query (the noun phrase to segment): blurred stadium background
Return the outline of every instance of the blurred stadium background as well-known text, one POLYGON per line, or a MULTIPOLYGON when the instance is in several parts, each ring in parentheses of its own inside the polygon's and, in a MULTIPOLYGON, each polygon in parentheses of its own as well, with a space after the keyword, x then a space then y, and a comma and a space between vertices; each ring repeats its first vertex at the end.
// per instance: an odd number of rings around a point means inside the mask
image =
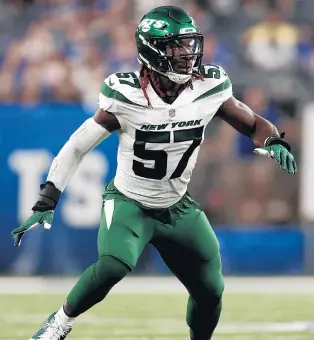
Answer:
MULTIPOLYGON (((239 135, 224 123, 215 120, 209 127, 189 189, 190 193, 200 202, 220 240, 224 274, 238 278, 233 283, 242 295, 241 285, 251 291, 260 280, 242 278, 249 276, 269 276, 251 298, 258 304, 255 320, 246 307, 239 311, 246 298, 227 298, 227 314, 230 322, 240 320, 239 315, 248 314, 242 321, 264 321, 270 306, 276 316, 267 320, 290 322, 310 317, 306 307, 314 300, 311 294, 302 299, 297 293, 314 293, 305 277, 296 281, 288 277, 314 274, 314 180, 313 135, 314 117, 314 0, 308 0, 27 0, 2 0, 0 4, 0 220, 1 224, 0 235, 0 292, 24 292, 30 284, 32 292, 41 292, 30 300, 3 296, 1 305, 6 307, 14 301, 12 315, 30 308, 29 302, 34 301, 32 313, 43 312, 43 318, 35 321, 42 322, 49 306, 39 287, 57 287, 46 281, 29 281, 25 276, 76 276, 96 259, 96 240, 101 208, 101 194, 105 183, 114 176, 116 164, 117 135, 113 136, 88 155, 73 178, 60 202, 51 232, 36 230, 24 238, 21 249, 14 249, 9 232, 27 217, 37 196, 39 186, 45 179, 52 159, 73 131, 96 110, 99 89, 103 79, 112 73, 138 69, 134 36, 136 24, 147 10, 160 5, 178 5, 183 7, 195 18, 205 35, 204 61, 224 66, 232 81, 235 94, 259 114, 276 124, 290 142, 300 170, 297 176, 291 177, 281 171, 272 160, 257 158, 252 152, 254 146, 248 138, 239 135), (293 292, 281 301, 267 295, 268 289, 277 282, 277 293, 290 287, 293 292), (303 314, 297 314, 297 309, 303 304, 303 314)), ((153 248, 148 247, 143 254, 133 275, 143 277, 144 287, 150 276, 169 276, 169 272, 153 248)), ((13 334, 8 331, 4 339, 23 339, 32 333, 13 334)), ((242 335, 231 339, 277 339, 275 335, 264 337, 242 335)), ((171 312, 184 314, 184 309, 176 310, 180 304, 172 304, 171 312)), ((307 339, 300 335, 283 336, 278 339, 307 339)), ((124 339, 147 339, 139 334, 124 339)), ((142 308, 139 317, 153 313, 142 308)), ((7 325, 19 319, 2 319, 7 325)), ((156 303, 154 295, 150 295, 152 304, 156 303)), ((168 339, 165 334, 157 339, 168 339)), ((97 339, 86 335, 84 339, 97 339)), ((164 328, 171 331, 171 324, 164 328)))

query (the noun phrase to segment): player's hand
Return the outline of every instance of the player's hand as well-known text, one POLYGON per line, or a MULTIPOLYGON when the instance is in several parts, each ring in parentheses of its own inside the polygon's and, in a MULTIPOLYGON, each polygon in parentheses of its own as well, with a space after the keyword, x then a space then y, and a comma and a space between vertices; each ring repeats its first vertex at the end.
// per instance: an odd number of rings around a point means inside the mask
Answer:
POLYGON ((16 247, 20 246, 22 237, 23 237, 24 233, 39 225, 43 225, 43 226, 45 230, 50 230, 51 226, 53 220, 54 212, 53 210, 49 210, 47 211, 34 211, 32 215, 20 226, 12 231, 11 234, 13 238, 14 242, 14 246, 16 247))
POLYGON ((281 170, 288 172, 290 174, 295 174, 297 171, 297 166, 293 156, 284 145, 277 144, 276 145, 266 146, 262 148, 255 148, 254 151, 256 154, 265 156, 270 157, 274 159, 280 164, 281 170))
POLYGON ((41 189, 38 200, 32 208, 33 213, 22 225, 15 229, 11 232, 14 242, 14 246, 16 247, 20 246, 22 237, 26 232, 39 225, 43 225, 45 230, 50 230, 54 215, 54 209, 56 208, 61 192, 60 190, 56 188, 54 184, 50 182, 45 182, 47 183, 41 185, 40 188, 41 189))

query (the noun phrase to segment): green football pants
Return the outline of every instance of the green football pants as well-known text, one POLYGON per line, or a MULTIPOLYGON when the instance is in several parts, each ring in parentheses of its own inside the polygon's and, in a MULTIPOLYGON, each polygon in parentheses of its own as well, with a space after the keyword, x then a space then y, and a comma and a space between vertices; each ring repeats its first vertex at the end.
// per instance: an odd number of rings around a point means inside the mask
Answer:
POLYGON ((135 265, 145 246, 150 243, 155 247, 168 267, 187 289, 189 296, 187 311, 187 323, 190 328, 191 340, 206 340, 210 339, 219 319, 221 308, 221 300, 224 287, 218 241, 204 213, 200 210, 194 200, 187 194, 176 204, 166 209, 148 209, 121 194, 111 182, 107 185, 104 195, 104 204, 102 210, 101 224, 98 236, 99 261, 85 271, 67 299, 66 310, 73 316, 80 314, 104 298, 114 284, 124 277, 135 265), (93 290, 84 289, 87 281, 93 290))

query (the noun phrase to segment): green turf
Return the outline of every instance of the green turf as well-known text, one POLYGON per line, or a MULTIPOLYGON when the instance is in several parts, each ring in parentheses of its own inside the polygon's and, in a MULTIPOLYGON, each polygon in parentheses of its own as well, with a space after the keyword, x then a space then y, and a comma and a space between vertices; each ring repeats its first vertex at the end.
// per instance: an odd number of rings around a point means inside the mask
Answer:
MULTIPOLYGON (((100 339, 143 340, 153 339, 160 340, 173 339, 188 340, 188 330, 185 324, 186 295, 178 294, 162 294, 158 295, 146 294, 111 294, 107 299, 89 311, 78 319, 74 329, 67 339, 88 340, 100 339)), ((224 330, 229 325, 255 324, 280 322, 311 321, 313 317, 314 296, 303 294, 298 295, 250 294, 225 294, 223 313, 220 324, 221 328, 213 339, 218 340, 242 340, 259 339, 263 340, 290 339, 314 339, 314 333, 307 332, 281 333, 266 333, 260 334, 256 331, 244 334, 239 330, 227 334, 224 330)), ((35 332, 49 314, 59 308, 65 297, 61 295, 0 295, 0 324, 1 330, 0 339, 11 340, 28 340, 31 334, 35 332)))

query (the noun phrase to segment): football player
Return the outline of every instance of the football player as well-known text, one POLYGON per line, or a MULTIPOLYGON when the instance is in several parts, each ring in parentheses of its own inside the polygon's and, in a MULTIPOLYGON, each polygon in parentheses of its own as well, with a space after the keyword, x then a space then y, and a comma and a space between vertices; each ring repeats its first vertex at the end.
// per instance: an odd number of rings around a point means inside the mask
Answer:
POLYGON ((33 213, 26 222, 12 232, 15 246, 19 246, 25 232, 38 225, 50 228, 58 201, 70 178, 86 154, 116 130, 119 135, 118 164, 115 177, 107 184, 104 192, 98 241, 98 261, 84 271, 59 310, 49 316, 45 323, 30 339, 35 340, 64 340, 69 333, 76 318, 104 299, 114 285, 125 277, 136 265, 137 261, 145 246, 150 243, 157 249, 166 264, 186 288, 189 294, 186 320, 189 327, 191 340, 211 340, 221 312, 224 287, 218 241, 203 211, 188 193, 187 189, 207 124, 216 116, 225 121, 241 133, 252 138, 257 148, 254 152, 274 158, 283 170, 291 174, 297 173, 296 164, 289 145, 270 122, 262 118, 233 96, 232 85, 227 73, 219 66, 202 64, 203 36, 192 17, 179 7, 166 6, 153 9, 144 16, 137 27, 135 36, 141 70, 137 71, 111 74, 102 84, 99 96, 99 107, 92 118, 87 119, 70 138, 53 161, 46 182, 41 188, 38 200, 32 208, 33 213))

